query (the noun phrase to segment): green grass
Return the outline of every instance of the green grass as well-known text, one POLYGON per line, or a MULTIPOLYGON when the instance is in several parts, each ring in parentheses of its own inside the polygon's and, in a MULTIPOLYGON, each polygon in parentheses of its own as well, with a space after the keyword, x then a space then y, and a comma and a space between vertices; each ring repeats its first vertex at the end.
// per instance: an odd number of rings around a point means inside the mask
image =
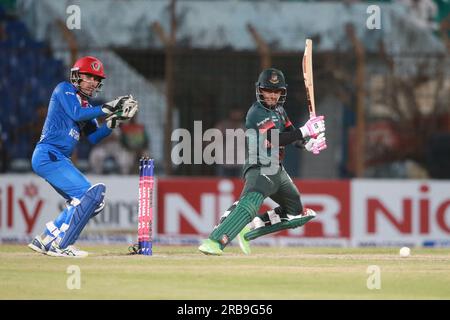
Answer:
POLYGON ((95 246, 82 248, 89 251, 91 255, 84 259, 74 259, 54 258, 34 253, 25 246, 13 245, 0 245, 0 299, 450 299, 450 249, 413 249, 410 258, 399 258, 398 249, 368 248, 363 249, 282 247, 254 247, 252 256, 243 256, 237 247, 227 248, 226 253, 220 257, 201 255, 194 246, 186 247, 163 246, 154 248, 154 257, 127 256, 127 246, 95 246), (366 285, 369 276, 366 272, 369 265, 377 265, 381 271, 381 289, 369 290, 366 285), (81 289, 69 290, 66 284, 69 276, 66 269, 71 265, 77 265, 81 271, 81 289))

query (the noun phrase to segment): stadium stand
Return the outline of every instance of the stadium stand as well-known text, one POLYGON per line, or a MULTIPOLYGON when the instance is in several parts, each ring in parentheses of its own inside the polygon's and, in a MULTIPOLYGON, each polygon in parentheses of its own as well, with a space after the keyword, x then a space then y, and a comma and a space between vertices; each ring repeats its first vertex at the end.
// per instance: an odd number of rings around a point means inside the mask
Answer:
POLYGON ((0 73, 4 76, 0 77, 0 95, 2 99, 0 103, 3 116, 0 117, 1 137, 3 143, 8 142, 8 153, 5 157, 10 160, 6 166, 9 171, 30 171, 30 159, 35 143, 31 128, 37 120, 37 108, 46 103, 55 85, 64 78, 64 67, 61 61, 54 58, 48 46, 43 42, 36 41, 32 39, 25 25, 13 15, 6 12, 4 8, 0 5, 0 73))

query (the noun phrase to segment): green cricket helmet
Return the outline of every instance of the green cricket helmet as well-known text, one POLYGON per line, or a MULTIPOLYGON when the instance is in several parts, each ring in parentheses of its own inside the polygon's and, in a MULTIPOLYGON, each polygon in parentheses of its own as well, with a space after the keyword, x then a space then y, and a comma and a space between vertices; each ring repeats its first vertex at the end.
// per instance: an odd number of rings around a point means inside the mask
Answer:
POLYGON ((286 100, 287 92, 287 86, 284 75, 280 70, 273 68, 269 68, 264 70, 260 74, 256 83, 256 95, 257 101, 261 103, 266 106, 263 95, 261 93, 261 89, 267 89, 274 90, 278 89, 283 90, 276 106, 277 107, 283 106, 286 100))

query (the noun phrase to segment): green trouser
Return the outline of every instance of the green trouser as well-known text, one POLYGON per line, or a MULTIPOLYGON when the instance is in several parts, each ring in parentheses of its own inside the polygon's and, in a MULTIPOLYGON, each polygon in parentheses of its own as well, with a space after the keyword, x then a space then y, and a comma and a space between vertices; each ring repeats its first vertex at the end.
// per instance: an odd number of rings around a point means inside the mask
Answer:
POLYGON ((270 197, 274 201, 279 204, 282 209, 283 214, 296 215, 303 211, 299 191, 282 165, 280 168, 276 174, 272 175, 262 175, 260 167, 250 168, 245 175, 245 185, 241 194, 240 199, 249 192, 258 192, 262 194, 264 198, 270 197))
POLYGON ((217 241, 221 244, 222 249, 235 238, 244 227, 253 220, 256 216, 265 198, 269 197, 279 204, 284 215, 298 215, 302 210, 302 206, 298 190, 289 176, 281 165, 276 174, 270 175, 261 174, 261 168, 257 167, 248 169, 245 175, 245 185, 241 194, 239 201, 232 206, 226 213, 226 218, 222 217, 221 222, 213 231, 209 237, 211 239, 217 241))

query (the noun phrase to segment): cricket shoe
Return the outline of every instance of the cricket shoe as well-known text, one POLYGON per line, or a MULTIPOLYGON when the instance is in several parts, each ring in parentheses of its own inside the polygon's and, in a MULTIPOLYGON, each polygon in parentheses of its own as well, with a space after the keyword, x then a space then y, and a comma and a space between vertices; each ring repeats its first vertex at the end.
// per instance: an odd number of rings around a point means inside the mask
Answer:
POLYGON ((28 244, 28 247, 33 250, 37 252, 42 254, 46 254, 48 250, 44 244, 41 237, 38 234, 32 241, 32 242, 28 244))
POLYGON ((317 214, 316 213, 314 210, 307 208, 306 208, 301 215, 303 217, 308 217, 315 218, 317 214))
POLYGON ((251 223, 247 225, 251 231, 255 229, 264 227, 267 224, 258 216, 254 218, 251 223))
POLYGON ((57 242, 53 242, 46 254, 50 256, 57 257, 79 258, 83 258, 88 256, 88 252, 81 250, 77 249, 75 246, 71 245, 65 248, 61 248, 55 243, 57 242))
POLYGON ((210 239, 205 239, 207 240, 203 240, 203 242, 198 248, 198 250, 207 255, 215 255, 219 256, 222 255, 223 251, 220 247, 220 244, 217 242, 210 239))
POLYGON ((244 254, 248 255, 251 254, 250 241, 245 239, 245 234, 251 231, 251 229, 247 224, 241 231, 238 236, 238 240, 240 248, 244 254))
POLYGON ((289 215, 289 214, 281 216, 281 221, 290 221, 300 219, 304 221, 305 221, 305 223, 312 219, 316 217, 317 213, 313 210, 308 208, 305 208, 303 212, 301 214, 297 215, 289 215))

